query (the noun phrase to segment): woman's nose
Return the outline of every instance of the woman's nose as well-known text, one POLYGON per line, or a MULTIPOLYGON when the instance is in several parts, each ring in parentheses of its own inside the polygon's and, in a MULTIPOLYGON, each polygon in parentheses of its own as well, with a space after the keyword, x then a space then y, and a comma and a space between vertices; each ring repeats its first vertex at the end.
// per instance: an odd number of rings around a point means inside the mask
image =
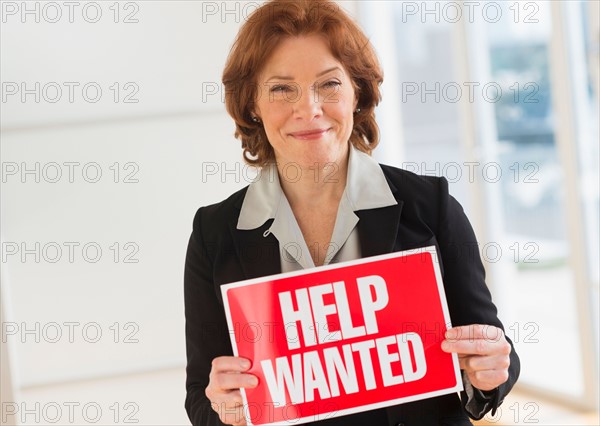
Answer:
POLYGON ((322 100, 319 96, 319 92, 312 87, 304 88, 298 93, 297 99, 293 102, 294 114, 296 118, 309 120, 322 115, 322 100))

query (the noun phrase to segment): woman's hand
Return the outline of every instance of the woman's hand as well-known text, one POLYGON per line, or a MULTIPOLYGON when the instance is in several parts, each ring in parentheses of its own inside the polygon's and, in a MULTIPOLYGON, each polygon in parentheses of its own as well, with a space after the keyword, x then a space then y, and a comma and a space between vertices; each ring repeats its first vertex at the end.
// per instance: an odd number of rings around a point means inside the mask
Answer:
POLYGON ((510 357, 511 347, 500 328, 490 325, 473 324, 475 325, 462 326, 449 329, 445 335, 446 339, 442 343, 442 349, 446 352, 457 352, 459 359, 460 368, 466 372, 473 387, 483 391, 492 390, 508 380, 508 370, 510 363, 510 357))
POLYGON ((211 371, 209 377, 209 384, 205 391, 207 397, 211 403, 212 409, 216 411, 223 423, 238 426, 246 426, 246 421, 244 415, 244 411, 240 388, 254 388, 258 383, 257 377, 251 374, 243 373, 250 368, 251 364, 249 360, 239 357, 225 356, 213 358, 211 371))

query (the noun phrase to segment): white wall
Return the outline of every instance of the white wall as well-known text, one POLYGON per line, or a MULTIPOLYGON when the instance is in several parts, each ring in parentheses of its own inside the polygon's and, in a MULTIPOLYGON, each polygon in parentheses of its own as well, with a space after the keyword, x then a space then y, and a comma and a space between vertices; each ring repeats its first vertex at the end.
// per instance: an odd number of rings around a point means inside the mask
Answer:
POLYGON ((185 365, 183 302, 183 264, 193 216, 199 206, 218 201, 246 183, 231 176, 221 185, 218 174, 202 180, 203 162, 228 162, 232 168, 241 160, 239 144, 233 137, 234 125, 223 109, 220 94, 206 95, 202 90, 218 88, 225 59, 238 27, 249 11, 241 6, 228 15, 211 14, 220 2, 143 2, 121 3, 117 24, 111 2, 99 2, 102 15, 97 23, 86 22, 95 18, 94 6, 83 12, 84 2, 74 9, 73 22, 69 22, 68 8, 61 3, 62 20, 53 24, 57 9, 44 3, 28 2, 27 8, 39 7, 39 23, 34 14, 21 16, 22 2, 3 2, 1 34, 2 116, 1 138, 2 174, 2 265, 9 278, 2 284, 11 290, 1 303, 10 305, 3 329, 3 339, 17 355, 11 364, 16 388, 136 371, 185 365), (40 82, 39 103, 33 95, 10 94, 23 83, 33 90, 40 82), (81 88, 91 82, 88 99, 96 96, 93 86, 100 87, 103 93, 97 103, 85 99, 81 88), (103 251, 96 264, 86 260, 81 248, 90 242, 88 256, 96 257, 95 246, 103 251), (137 103, 124 103, 124 96, 136 90, 137 103), (71 104, 68 89, 69 82, 77 83, 71 104), (39 176, 21 173, 25 168, 34 170, 38 163, 39 176), (57 86, 63 89, 62 98, 53 104, 57 86), (103 334, 97 343, 86 342, 95 338, 97 327, 103 334), (117 104, 114 100, 116 81, 121 91, 117 104), (63 251, 60 259, 53 264, 58 246, 63 251), (22 248, 35 250, 21 259, 22 248), (71 340, 67 323, 75 323, 71 340), (123 343, 128 334, 138 343, 123 343), (74 247, 72 263, 69 258, 69 243, 74 247), (121 331, 115 344, 115 322, 121 331), (92 184, 98 169, 102 174, 98 182, 92 184), (138 263, 123 262, 128 254, 138 263), (40 332, 22 335, 23 329, 35 330, 40 332), (126 15, 138 23, 124 23, 126 15), (115 262, 116 242, 121 252, 115 262), (85 324, 90 324, 84 337, 82 331, 85 324))

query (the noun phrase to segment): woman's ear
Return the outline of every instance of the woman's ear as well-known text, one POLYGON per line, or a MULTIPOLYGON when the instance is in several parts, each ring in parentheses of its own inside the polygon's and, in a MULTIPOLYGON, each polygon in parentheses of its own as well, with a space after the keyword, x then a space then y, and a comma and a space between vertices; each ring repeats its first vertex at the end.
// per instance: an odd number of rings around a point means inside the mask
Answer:
POLYGON ((261 122, 260 117, 256 113, 255 111, 251 111, 250 114, 251 118, 254 123, 259 123, 261 122))

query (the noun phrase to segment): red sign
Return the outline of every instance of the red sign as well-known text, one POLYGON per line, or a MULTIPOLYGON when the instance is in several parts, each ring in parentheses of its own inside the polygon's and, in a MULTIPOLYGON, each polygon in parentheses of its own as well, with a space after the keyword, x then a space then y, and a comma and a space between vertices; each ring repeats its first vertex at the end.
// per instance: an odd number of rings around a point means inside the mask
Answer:
POLYGON ((457 355, 442 352, 441 345, 445 332, 451 325, 435 249, 431 247, 361 259, 354 261, 233 283, 221 287, 234 354, 252 360, 252 367, 248 372, 258 377, 259 385, 253 389, 242 389, 245 414, 248 424, 259 425, 290 423, 297 424, 369 410, 461 391, 462 385, 457 355))

